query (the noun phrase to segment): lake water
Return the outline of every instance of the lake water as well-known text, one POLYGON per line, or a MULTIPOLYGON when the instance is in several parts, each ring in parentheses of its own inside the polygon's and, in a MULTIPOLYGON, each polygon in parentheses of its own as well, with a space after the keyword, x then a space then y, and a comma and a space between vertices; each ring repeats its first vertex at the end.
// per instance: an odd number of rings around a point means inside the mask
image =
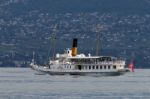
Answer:
POLYGON ((150 69, 138 69, 133 73, 128 73, 124 75, 120 76, 102 77, 77 76, 68 76, 70 75, 62 76, 38 75, 36 71, 34 71, 29 68, 0 68, 0 99, 150 99, 150 69))

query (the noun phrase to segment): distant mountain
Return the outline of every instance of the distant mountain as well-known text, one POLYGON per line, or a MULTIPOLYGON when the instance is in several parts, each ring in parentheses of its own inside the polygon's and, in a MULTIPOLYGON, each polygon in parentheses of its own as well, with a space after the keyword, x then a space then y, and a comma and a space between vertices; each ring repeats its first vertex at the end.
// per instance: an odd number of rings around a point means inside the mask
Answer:
POLYGON ((136 60, 137 67, 149 68, 150 62, 150 27, 150 0, 0 0, 0 66, 28 66, 29 63, 32 57, 32 53, 34 50, 37 54, 37 61, 40 63, 47 62, 48 56, 53 54, 48 50, 52 50, 51 40, 54 26, 57 25, 57 29, 56 34, 57 43, 56 52, 62 52, 66 48, 71 47, 71 42, 73 37, 79 38, 79 52, 85 52, 86 54, 90 53, 95 54, 96 32, 97 30, 100 34, 101 41, 100 44, 101 49, 100 54, 103 55, 111 55, 126 58, 128 62, 131 58, 136 60))
POLYGON ((149 0, 85 0, 87 1, 83 0, 5 0, 0 2, 2 3, 0 4, 4 3, 6 9, 8 9, 14 14, 21 14, 27 12, 31 10, 40 10, 44 12, 55 13, 64 13, 68 12, 73 13, 86 12, 90 12, 113 13, 132 14, 138 14, 149 13, 150 5, 149 0), (8 4, 5 4, 6 3, 8 4))

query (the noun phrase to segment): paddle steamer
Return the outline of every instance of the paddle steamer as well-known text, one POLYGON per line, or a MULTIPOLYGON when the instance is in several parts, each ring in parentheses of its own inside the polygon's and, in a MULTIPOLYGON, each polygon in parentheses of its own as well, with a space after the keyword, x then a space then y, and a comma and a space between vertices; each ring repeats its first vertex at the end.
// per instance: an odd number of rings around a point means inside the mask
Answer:
POLYGON ((57 53, 55 57, 49 61, 49 64, 44 66, 40 66, 36 64, 35 63, 34 59, 33 59, 31 64, 30 65, 32 68, 33 69, 43 73, 47 73, 51 75, 67 75, 65 74, 74 75, 99 75, 106 76, 111 75, 109 76, 117 75, 121 75, 125 73, 130 71, 129 69, 125 67, 126 65, 126 63, 124 59, 116 58, 118 57, 108 56, 93 56, 90 54, 86 55, 82 53, 80 54, 78 54, 77 45, 77 38, 73 39, 73 44, 71 49, 66 49, 64 53, 62 54, 57 53))

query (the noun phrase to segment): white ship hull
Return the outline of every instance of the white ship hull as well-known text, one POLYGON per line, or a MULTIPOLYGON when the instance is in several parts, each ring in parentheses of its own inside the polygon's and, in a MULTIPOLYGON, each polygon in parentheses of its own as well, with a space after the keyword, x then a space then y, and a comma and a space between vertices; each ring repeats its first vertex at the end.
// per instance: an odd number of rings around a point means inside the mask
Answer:
POLYGON ((31 68, 37 71, 37 72, 53 75, 73 75, 88 76, 117 76, 122 75, 130 71, 128 70, 130 69, 115 70, 103 70, 99 71, 95 70, 89 71, 91 70, 88 71, 87 69, 86 71, 82 70, 52 70, 48 68, 43 66, 31 65, 31 68))

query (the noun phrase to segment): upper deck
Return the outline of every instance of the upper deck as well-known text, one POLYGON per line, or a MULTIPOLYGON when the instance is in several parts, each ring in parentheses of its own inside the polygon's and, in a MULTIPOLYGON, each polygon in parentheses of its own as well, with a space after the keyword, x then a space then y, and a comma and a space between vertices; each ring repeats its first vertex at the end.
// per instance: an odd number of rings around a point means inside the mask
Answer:
POLYGON ((116 58, 117 57, 105 56, 93 56, 89 57, 68 57, 68 61, 69 60, 72 62, 88 63, 101 63, 99 62, 103 63, 101 62, 107 62, 105 63, 110 62, 121 62, 126 61, 124 59, 116 58))
POLYGON ((71 53, 73 52, 69 49, 67 50, 66 50, 64 54, 58 54, 56 55, 56 59, 60 62, 64 63, 68 63, 81 64, 125 64, 125 60, 120 58, 109 56, 91 56, 91 54, 86 55, 84 54, 77 54, 76 56, 72 56, 71 53))

